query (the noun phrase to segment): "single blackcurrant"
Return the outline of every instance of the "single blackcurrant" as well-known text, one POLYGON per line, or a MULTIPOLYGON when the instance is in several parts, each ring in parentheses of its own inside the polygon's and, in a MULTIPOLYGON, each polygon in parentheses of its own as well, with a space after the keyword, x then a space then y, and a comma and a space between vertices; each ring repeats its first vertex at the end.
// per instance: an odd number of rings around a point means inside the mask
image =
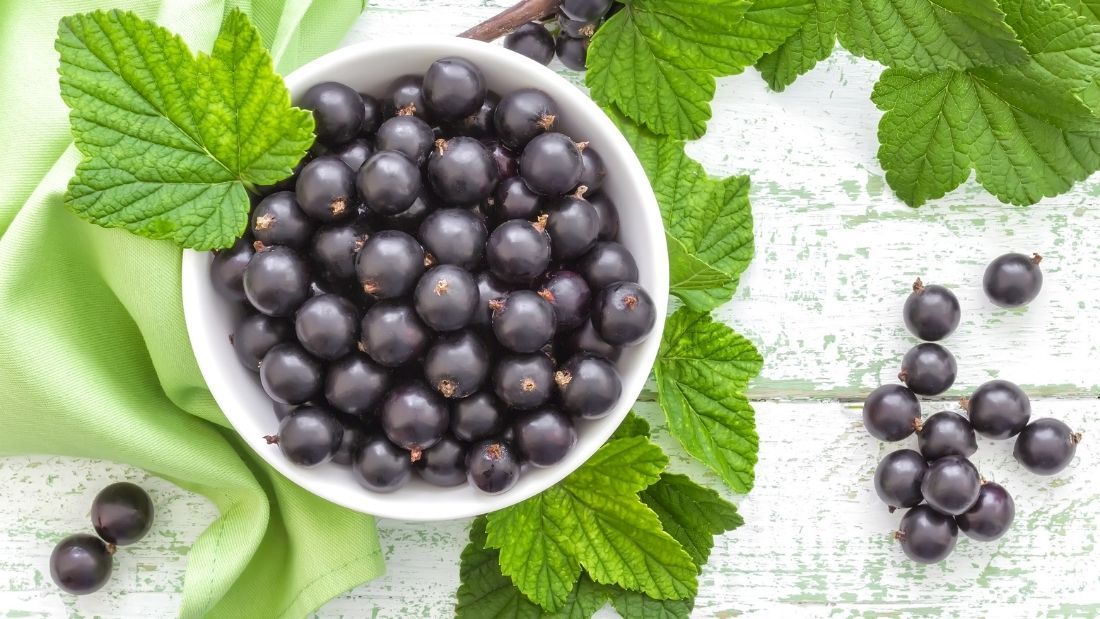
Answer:
POLYGON ((457 401, 452 405, 451 420, 451 432, 461 441, 469 443, 487 439, 498 434, 503 429, 505 422, 505 407, 491 392, 483 391, 457 401))
POLYGON ((259 372, 262 359, 271 348, 290 339, 293 333, 292 325, 288 321, 256 313, 243 317, 234 330, 232 338, 232 343, 238 359, 244 367, 254 372, 259 372))
POLYGON ((504 42, 505 48, 523 55, 546 66, 553 59, 555 52, 554 39, 545 26, 537 22, 529 22, 520 26, 505 37, 504 42))
POLYGON ((442 438, 449 424, 449 413, 444 399, 422 381, 415 380, 393 387, 382 405, 380 417, 383 430, 388 438, 396 445, 411 452, 411 461, 419 460, 422 450, 429 448, 442 438))
POLYGON ((525 415, 514 424, 514 445, 524 461, 536 467, 547 467, 559 463, 575 444, 577 439, 576 431, 569 417, 556 410, 549 408, 541 408, 525 415))
POLYGON ((454 487, 467 481, 466 462, 466 447, 454 438, 449 436, 445 436, 431 447, 423 451, 421 458, 414 463, 414 468, 422 479, 433 485, 443 487, 454 487))
POLYGON ((251 231, 254 239, 267 246, 282 245, 301 249, 308 243, 314 228, 314 223, 301 209, 293 192, 281 191, 269 195, 262 200, 253 211, 251 221, 251 231))
POLYGON ((338 282, 354 281, 356 276, 355 264, 356 255, 365 243, 369 235, 362 225, 355 224, 328 226, 319 230, 313 236, 310 255, 328 280, 338 282))
POLYGON ((639 271, 636 263, 631 253, 622 244, 611 241, 597 242, 594 247, 581 258, 577 264, 577 271, 586 279, 592 291, 598 291, 618 281, 637 282, 639 277, 639 271))
POLYGON ((913 434, 920 425, 920 405, 915 395, 907 388, 896 385, 883 385, 872 392, 868 397, 863 407, 863 422, 869 433, 879 440, 892 442, 901 440, 913 434))
POLYGON ((117 546, 129 545, 138 541, 146 535, 152 526, 154 514, 154 506, 148 494, 139 486, 126 482, 117 482, 106 487, 98 493, 92 503, 91 516, 93 527, 101 539, 117 546))
POLYGON ((605 341, 599 334, 589 319, 580 327, 568 335, 563 344, 562 350, 568 355, 587 353, 602 357, 611 361, 616 361, 621 353, 621 349, 605 341))
POLYGON ((374 153, 374 147, 370 141, 364 138, 358 138, 331 152, 331 154, 337 157, 347 165, 353 172, 357 172, 363 165, 374 153))
POLYGON ((383 108, 381 103, 374 97, 368 94, 360 93, 364 109, 364 115, 363 122, 360 129, 360 135, 368 137, 375 134, 383 120, 383 108))
POLYGON ((335 82, 325 82, 310 87, 298 103, 301 107, 312 111, 315 123, 315 132, 319 140, 333 146, 342 144, 351 140, 359 134, 364 121, 364 107, 363 100, 357 92, 346 85, 335 82))
POLYGON ((1003 380, 994 380, 983 384, 967 399, 962 400, 963 407, 968 411, 970 422, 976 432, 988 438, 1003 440, 1016 435, 1021 432, 1028 423, 1031 413, 1030 400, 1024 391, 1013 383, 1003 380))
POLYGON ((441 265, 432 268, 421 277, 414 291, 414 306, 421 319, 432 329, 442 332, 460 329, 468 325, 473 319, 479 296, 477 285, 473 277, 468 271, 453 265, 441 265))
POLYGON ((553 306, 537 293, 527 290, 518 290, 510 293, 503 299, 489 304, 492 311, 492 328, 498 342, 509 350, 522 353, 532 353, 543 347, 554 335, 556 327, 556 319, 553 306))
POLYGON ((620 227, 620 223, 617 210, 614 204, 606 194, 601 192, 593 195, 590 191, 585 197, 596 210, 600 223, 598 238, 602 241, 613 241, 617 239, 620 227))
POLYGON ((425 377, 431 386, 446 398, 465 398, 481 388, 485 382, 489 372, 489 352, 480 338, 469 330, 443 335, 428 349, 423 364, 425 377))
POLYGON ((486 441, 472 446, 467 454, 466 461, 467 475, 469 482, 482 491, 491 494, 498 494, 506 491, 513 487, 520 477, 520 463, 508 443, 500 441, 486 441))
POLYGON ((248 300, 255 309, 270 316, 282 317, 289 316, 309 297, 310 273, 305 261, 292 249, 276 246, 255 254, 245 270, 243 278, 243 287, 248 300))
POLYGON ((103 587, 110 578, 113 567, 113 557, 114 549, 95 536, 86 534, 76 534, 65 538, 56 545, 50 556, 50 573, 55 584, 65 592, 75 595, 84 595, 92 593, 103 587))
POLYGON ((397 447, 383 436, 376 436, 363 439, 352 461, 352 472, 357 481, 365 488, 374 492, 387 493, 395 491, 406 484, 412 473, 412 464, 408 452, 397 447))
POLYGON ((495 225, 511 219, 534 219, 541 208, 542 197, 530 189, 521 177, 513 177, 501 181, 496 190, 493 199, 489 202, 487 212, 490 221, 495 225))
POLYGON ((412 290, 425 270, 425 253, 423 247, 409 234, 393 230, 384 230, 371 235, 365 242, 356 257, 356 270, 360 284, 366 293, 376 298, 387 299, 403 296, 412 290))
POLYGON ((490 234, 486 249, 486 253, 490 269, 494 275, 506 282, 515 283, 528 283, 544 273, 551 260, 551 249, 550 240, 544 229, 544 225, 524 220, 510 220, 500 225, 490 234))
POLYGON ((342 441, 344 429, 339 420, 329 412, 316 406, 304 406, 295 410, 281 421, 277 437, 268 437, 268 443, 276 442, 286 458, 299 466, 312 467, 330 461, 338 450, 342 441))
POLYGON ((643 340, 652 330, 656 320, 656 309, 651 296, 639 285, 632 282, 621 281, 607 286, 596 295, 592 307, 591 319, 594 326, 604 340, 617 346, 632 346, 643 340))
POLYGON ((499 361, 494 372, 494 392, 509 407, 519 409, 531 409, 542 405, 550 398, 554 384, 554 367, 549 357, 541 352, 531 354, 507 356, 499 361))
POLYGON ((438 140, 429 160, 427 171, 432 188, 443 201, 459 206, 471 206, 482 202, 492 194, 499 180, 498 168, 486 148, 478 140, 467 137, 457 137, 449 140, 438 140))
POLYGON ((437 120, 446 122, 459 120, 476 112, 484 100, 487 90, 481 71, 472 62, 460 57, 447 57, 435 61, 428 69, 422 81, 423 94, 430 116, 437 120))
POLYGON ((311 218, 322 223, 332 223, 354 217, 358 205, 356 201, 355 172, 340 159, 334 156, 328 155, 314 159, 305 166, 299 176, 296 185, 296 197, 303 211, 311 218))
POLYGON ((228 300, 238 302, 247 300, 243 284, 244 274, 254 254, 252 239, 246 236, 236 241, 232 247, 217 251, 212 258, 210 265, 210 279, 215 290, 219 295, 228 300))
POLYGON ((607 174, 607 170, 601 156, 590 146, 586 145, 581 151, 582 163, 582 171, 578 184, 587 188, 586 197, 600 190, 607 174))
POLYGON ((580 178, 583 165, 579 147, 571 138, 561 133, 553 132, 539 135, 530 140, 522 152, 519 162, 520 175, 532 190, 540 194, 553 196, 566 194, 574 190, 580 178))
POLYGON ((980 541, 992 541, 1001 537, 1010 527, 1014 519, 1015 511, 1014 501, 1010 494, 999 484, 992 482, 984 482, 981 487, 977 502, 966 512, 955 517, 957 525, 968 537, 980 541))
POLYGON ((463 209, 442 209, 432 213, 423 221, 419 229, 418 236, 425 248, 434 258, 437 264, 451 264, 470 271, 480 266, 484 259, 484 251, 488 233, 485 223, 482 218, 470 211, 463 209))
POLYGON ((373 211, 381 215, 393 215, 408 209, 421 193, 421 173, 415 164, 403 155, 395 151, 380 151, 371 157, 359 171, 356 180, 359 191, 366 205, 373 211))
POLYGON ((560 7, 561 12, 568 17, 575 20, 591 22, 597 21, 605 15, 610 9, 612 4, 612 0, 563 0, 560 7))
POLYGON ((926 461, 920 453, 906 448, 889 454, 880 461, 874 474, 874 486, 879 498, 892 509, 914 507, 923 501, 921 486, 928 469, 926 461))
POLYGON ((946 456, 954 455, 968 458, 977 451, 977 446, 975 433, 970 423, 962 416, 950 411, 943 411, 930 416, 922 425, 918 433, 918 445, 921 452, 926 459, 930 461, 937 460, 946 456))
POLYGON ((922 343, 909 350, 904 356, 898 378, 917 395, 930 396, 939 395, 951 387, 957 375, 957 364, 955 358, 946 348, 934 343, 922 343))
POLYGON ((360 318, 354 304, 341 296, 330 294, 325 294, 313 297, 305 302, 298 311, 295 321, 295 329, 298 340, 307 351, 316 357, 326 360, 332 360, 345 356, 353 350, 358 336, 360 318))
MULTIPOLYGON (((495 136, 495 128, 493 122, 496 106, 499 101, 499 96, 492 92, 488 92, 478 110, 461 120, 459 133, 463 135, 481 140, 487 140, 495 136)), ((487 144, 486 149, 491 150, 487 144)))
POLYGON ((895 535, 905 553, 910 559, 919 563, 928 564, 936 563, 946 558, 953 550, 957 542, 958 526, 952 517, 943 515, 927 505, 919 505, 909 510, 902 519, 899 528, 895 535))
POLYGON ((563 34, 559 34, 556 40, 556 53, 559 60, 568 68, 577 71, 584 71, 586 68, 588 49, 591 43, 591 39, 586 37, 580 38, 571 37, 563 34))
POLYGON ((941 513, 952 515, 958 515, 970 509, 978 499, 982 479, 975 466, 968 460, 960 456, 950 455, 931 462, 922 483, 922 494, 929 505, 941 513))
POLYGON ((568 261, 580 257, 591 249, 596 242, 600 223, 598 213, 585 199, 575 196, 564 196, 554 200, 547 210, 546 232, 550 236, 553 258, 559 261, 568 261))
POLYGON ((423 119, 428 117, 428 110, 423 93, 423 77, 416 75, 406 75, 395 79, 387 90, 387 94, 383 100, 383 109, 385 116, 415 116, 423 119))
POLYGON ((434 145, 435 135, 431 127, 421 119, 411 116, 399 116, 385 121, 378 130, 375 137, 375 147, 378 152, 385 151, 393 151, 401 153, 418 166, 424 165, 434 145))
POLYGON ((538 295, 547 301, 554 309, 559 332, 571 331, 584 323, 588 320, 592 295, 589 287, 584 278, 571 271, 560 270, 547 273, 541 281, 538 287, 538 295))
POLYGON ((390 385, 390 373, 384 368, 374 363, 363 354, 350 354, 332 363, 326 372, 324 392, 326 401, 337 410, 347 414, 360 416, 370 413, 382 399, 390 385))
POLYGON ((482 272, 475 277, 478 290, 478 301, 472 324, 486 327, 491 325, 492 309, 491 302, 501 300, 509 294, 510 289, 489 272, 482 272))
POLYGON ((949 336, 957 327, 961 319, 960 305, 955 295, 947 288, 937 285, 926 285, 918 278, 913 286, 913 291, 906 300, 903 311, 904 321, 909 331, 922 340, 937 341, 949 336))
POLYGON ((497 106, 494 119, 497 136, 503 145, 516 152, 522 151, 532 138, 553 128, 559 115, 558 107, 551 97, 541 90, 528 88, 513 91, 503 96, 497 106))
POLYGON ((376 304, 369 309, 364 316, 361 323, 359 349, 377 363, 389 367, 395 367, 405 364, 421 355, 428 345, 429 331, 421 321, 412 306, 388 301, 376 304))
POLYGON ((1077 446, 1082 438, 1082 434, 1073 432, 1068 425, 1058 420, 1050 418, 1043 418, 1028 424, 1016 439, 1013 453, 1016 460, 1030 472, 1040 475, 1053 475, 1063 470, 1074 458, 1077 446))
POLYGON ((555 374, 555 380, 561 395, 561 404, 564 411, 578 417, 588 419, 599 419, 610 413, 622 394, 621 376, 615 365, 607 360, 599 357, 582 354, 573 357, 559 370, 555 374))
POLYGON ((1009 253, 996 258, 986 269, 983 280, 983 287, 990 301, 1001 307, 1018 307, 1028 304, 1038 296, 1043 284, 1043 276, 1039 265, 1042 258, 1037 253, 1030 257, 1017 253, 1009 253))

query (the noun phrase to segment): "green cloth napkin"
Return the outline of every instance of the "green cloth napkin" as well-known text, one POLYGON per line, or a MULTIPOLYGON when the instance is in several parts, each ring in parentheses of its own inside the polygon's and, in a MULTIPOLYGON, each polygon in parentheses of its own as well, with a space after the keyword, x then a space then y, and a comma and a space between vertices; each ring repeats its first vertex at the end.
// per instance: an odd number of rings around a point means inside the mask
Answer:
MULTIPOLYGON (((313 497, 269 468, 240 441, 212 399, 199 372, 185 330, 181 302, 181 254, 176 247, 83 223, 63 207, 62 195, 79 159, 69 135, 66 109, 59 96, 53 40, 61 16, 101 8, 128 8, 177 32, 196 50, 209 50, 225 13, 237 6, 253 16, 283 73, 335 47, 364 6, 357 0, 0 0, 0 178, 4 179, 0 209, 0 454, 44 453, 107 459, 136 465, 210 498, 222 514, 193 545, 188 558, 181 615, 187 617, 302 617, 345 590, 381 574, 384 565, 373 520, 313 497)), ((58 505, 58 509, 85 510, 87 505, 58 505)))

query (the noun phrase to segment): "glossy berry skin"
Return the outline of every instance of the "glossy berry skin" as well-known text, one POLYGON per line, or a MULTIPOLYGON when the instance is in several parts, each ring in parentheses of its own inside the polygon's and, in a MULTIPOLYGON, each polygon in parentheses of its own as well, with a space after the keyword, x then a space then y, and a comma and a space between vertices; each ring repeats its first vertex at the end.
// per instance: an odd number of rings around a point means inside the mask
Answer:
POLYGON ((431 117, 439 121, 448 122, 462 119, 476 112, 484 100, 487 90, 482 73, 472 62, 460 57, 446 57, 435 61, 427 70, 423 79, 423 95, 431 117))
POLYGON ((462 209, 442 209, 431 213, 421 224, 418 233, 418 238, 428 252, 434 257, 437 264, 451 264, 471 271, 481 265, 484 259, 484 251, 488 233, 485 223, 482 218, 468 210, 462 209))
POLYGON ((476 283, 468 271, 453 265, 441 265, 432 268, 420 278, 413 295, 414 306, 418 314, 426 325, 438 332, 453 331, 464 327, 471 323, 476 309, 479 295, 476 283))
POLYGON ((403 296, 411 291, 425 270, 425 253, 423 247, 409 234, 394 230, 383 230, 372 235, 368 238, 356 256, 356 273, 365 293, 377 298, 388 299, 403 296))
POLYGON ((272 411, 279 422, 299 407, 299 405, 281 403, 276 401, 272 401, 272 411))
POLYGON ((119 546, 129 545, 138 541, 146 535, 152 526, 154 514, 154 506, 148 494, 139 486, 126 482, 119 482, 107 486, 97 494, 92 504, 91 515, 93 527, 100 538, 109 543, 119 546))
POLYGON ((511 220, 501 224, 490 234, 486 249, 486 255, 491 272, 497 277, 505 282, 519 284, 528 283, 544 273, 551 260, 551 248, 549 236, 536 224, 525 220, 511 220))
POLYGON ((865 427, 871 435, 880 440, 891 442, 901 440, 911 435, 919 424, 921 413, 919 402, 914 394, 907 388, 896 385, 883 385, 872 392, 868 397, 863 407, 863 420, 865 427))
POLYGON ((520 175, 532 190, 539 194, 553 196, 566 194, 576 188, 582 171, 582 162, 580 150, 570 137, 561 133, 553 132, 534 136, 523 150, 519 162, 520 175))
POLYGON ((310 274, 305 261, 295 252, 288 248, 277 246, 255 254, 245 270, 243 278, 243 287, 248 300, 255 309, 270 316, 281 317, 290 316, 309 296, 310 274))
POLYGON ((434 202, 434 197, 430 196, 427 191, 422 191, 410 207, 398 214, 387 216, 383 219, 383 228, 409 232, 416 231, 418 227, 427 216, 438 207, 434 202))
POLYGON ((913 561, 924 564, 932 564, 944 560, 953 550, 957 542, 958 528, 953 518, 939 513, 928 505, 918 505, 908 511, 902 519, 896 536, 905 554, 913 561))
POLYGON ((355 454, 352 464, 352 473, 360 485, 369 490, 381 493, 393 492, 406 484, 412 473, 412 464, 408 452, 399 448, 382 436, 375 436, 364 439, 355 454))
POLYGON ((251 231, 254 239, 267 246, 283 245, 295 248, 301 248, 307 246, 314 229, 314 223, 301 209, 293 192, 281 191, 269 195, 262 200, 253 211, 251 221, 251 231))
POLYGON ((252 240, 246 236, 236 241, 230 248, 222 249, 216 252, 210 264, 210 279, 215 290, 221 297, 231 301, 239 302, 247 300, 243 285, 243 279, 245 271, 254 254, 252 240))
POLYGON ((390 372, 370 360, 366 355, 355 353, 346 356, 332 363, 326 372, 324 391, 325 399, 332 407, 346 414, 361 416, 370 413, 385 395, 390 385, 390 372))
POLYGON ((406 75, 397 78, 391 83, 383 100, 383 109, 385 116, 415 116, 422 119, 427 119, 429 112, 423 95, 423 80, 421 76, 415 75, 406 75))
POLYGON ((483 492, 490 494, 497 494, 502 493, 512 488, 518 480, 520 475, 520 463, 509 444, 501 441, 485 441, 475 445, 469 449, 466 459, 467 477, 469 482, 483 492))
POLYGON ((408 209, 421 193, 421 173, 415 164, 403 155, 395 151, 380 151, 371 157, 359 171, 355 181, 365 204, 373 211, 381 215, 393 215, 408 209))
POLYGON ((546 65, 553 59, 555 52, 554 39, 545 26, 537 22, 529 22, 520 26, 505 37, 504 42, 504 47, 510 50, 525 56, 541 64, 546 65))
POLYGON ((970 509, 977 500, 980 490, 981 478, 977 470, 971 462, 964 457, 951 455, 938 459, 930 463, 929 468, 922 482, 922 494, 929 505, 943 514, 958 515, 970 509))
POLYGON ((956 522, 960 530, 970 538, 980 541, 993 541, 1003 536, 1011 526, 1015 513, 1015 506, 1013 498, 1001 485, 993 482, 986 482, 982 484, 977 502, 966 512, 956 517, 956 522))
POLYGON ((641 342, 652 330, 656 320, 656 309, 652 299, 642 287, 636 283, 622 281, 607 286, 594 296, 591 318, 593 325, 602 338, 609 343, 619 346, 630 346, 641 342))
POLYGON ((567 68, 577 71, 584 71, 586 67, 588 48, 591 43, 591 38, 576 38, 559 34, 556 40, 556 52, 559 59, 567 68))
POLYGON ((424 374, 429 384, 444 397, 454 399, 465 398, 477 391, 485 384, 490 368, 489 352, 480 338, 471 331, 462 331, 441 336, 428 350, 423 363, 424 374))
POLYGON ((914 507, 923 501, 921 485, 929 467, 921 453, 907 449, 902 449, 889 454, 880 461, 874 474, 874 487, 880 499, 892 509, 914 507))
POLYGON ((364 107, 363 100, 357 92, 344 84, 333 82, 325 82, 310 87, 297 103, 301 108, 312 110, 315 123, 315 130, 318 140, 326 144, 335 146, 350 141, 358 135, 364 122, 364 107))
POLYGON ((449 140, 438 140, 428 162, 428 177, 433 190, 444 201, 455 206, 473 206, 483 201, 491 195, 499 180, 499 172, 487 149, 478 140, 467 137, 456 137, 449 140))
POLYGON ((299 342, 313 356, 326 360, 334 360, 344 356, 352 351, 358 336, 360 318, 356 306, 345 298, 332 294, 323 294, 307 300, 298 311, 295 321, 295 331, 299 342))
POLYGON ((472 322, 473 325, 486 327, 491 326, 492 309, 489 304, 495 300, 501 300, 509 294, 510 288, 490 273, 486 271, 478 274, 475 278, 478 289, 478 302, 472 322))
POLYGON ((568 335, 564 342, 563 349, 569 355, 581 353, 587 353, 608 359, 610 361, 616 361, 621 354, 621 349, 608 343, 602 339, 589 320, 568 335))
POLYGON ((375 134, 383 120, 383 108, 381 102, 371 95, 360 93, 360 96, 363 103, 364 113, 363 122, 360 129, 360 135, 365 136, 371 136, 375 134))
POLYGON ((957 327, 961 319, 961 309, 956 296, 947 288, 937 285, 924 285, 919 278, 913 286, 913 291, 906 300, 903 310, 904 321, 909 331, 919 338, 926 341, 938 341, 950 335, 957 327))
POLYGON ((280 449, 286 458, 298 466, 311 467, 319 465, 331 460, 341 445, 344 430, 343 426, 335 416, 321 408, 314 406, 303 406, 294 411, 280 422, 277 442, 280 449))
POLYGON ((323 380, 323 369, 318 361, 311 356, 297 342, 286 342, 273 347, 263 358, 260 368, 261 385, 269 397, 276 401, 286 404, 301 404, 309 401, 321 391, 323 380))
POLYGON ((1065 469, 1075 456, 1076 448, 1082 437, 1080 433, 1075 433, 1063 422, 1050 418, 1041 418, 1027 425, 1016 439, 1013 455, 1024 468, 1037 475, 1053 475, 1065 469))
POLYGON ((458 440, 469 443, 485 440, 498 434, 503 428, 505 424, 505 407, 491 392, 482 391, 456 401, 452 404, 451 419, 451 432, 458 440))
POLYGON ((356 173, 340 159, 334 156, 326 155, 315 159, 307 164, 299 175, 295 189, 297 199, 303 211, 312 219, 321 223, 333 223, 354 217, 357 205, 355 181, 356 173))
POLYGON ((591 37, 595 32, 599 24, 599 20, 576 20, 559 11, 557 15, 557 21, 561 32, 568 36, 576 38, 587 37, 591 37))
POLYGON ((541 209, 542 197, 530 189, 521 177, 512 177, 502 180, 497 187, 493 199, 489 202, 488 216, 493 225, 512 219, 534 219, 541 209))
POLYGON ((1007 439, 1020 433, 1029 422, 1031 414, 1031 407, 1029 398, 1023 390, 1013 383, 1003 380, 993 380, 981 385, 964 404, 968 412, 971 425, 980 434, 988 438, 1000 440, 1007 439))
POLYGON ((113 553, 103 541, 93 535, 77 534, 65 538, 56 545, 50 556, 50 571, 52 579, 57 586, 67 593, 75 595, 84 595, 92 593, 103 587, 110 578, 113 566, 113 553))
POLYGON ((523 353, 532 353, 543 347, 554 335, 556 327, 556 319, 553 307, 539 295, 529 290, 517 290, 510 293, 503 300, 491 305, 493 333, 500 344, 511 351, 523 353))
POLYGON ((352 464, 363 438, 363 431, 359 425, 343 422, 343 432, 340 444, 332 458, 332 462, 344 466, 349 466, 352 464))
POLYGON ((375 152, 372 142, 364 138, 358 138, 351 141, 337 149, 333 150, 331 154, 337 157, 347 165, 353 172, 357 172, 362 166, 375 152))
POLYGON ((602 187, 605 178, 607 174, 607 170, 602 158, 596 150, 590 146, 586 145, 581 151, 582 163, 582 171, 578 184, 587 188, 587 190, 584 197, 597 193, 602 187))
POLYGON ((614 204, 606 194, 602 193, 594 193, 588 192, 585 197, 596 211, 600 222, 598 237, 599 241, 613 241, 618 238, 620 223, 617 210, 614 204))
POLYGON ((546 232, 550 236, 553 259, 560 261, 569 261, 579 257, 588 252, 596 242, 600 223, 598 213, 585 199, 573 196, 565 196, 554 200, 547 210, 546 232))
POLYGON ((598 20, 607 14, 612 4, 612 0, 563 0, 560 7, 560 11, 565 15, 571 19, 580 21, 591 22, 598 20))
POLYGON ((615 365, 609 361, 600 357, 581 354, 573 357, 559 370, 555 374, 555 381, 559 389, 562 408, 567 414, 586 419, 599 419, 610 413, 622 394, 621 376, 615 365))
MULTIPOLYGON (((498 142, 494 141, 486 144, 486 147, 489 151, 491 157, 496 164, 500 178, 505 179, 515 177, 518 173, 518 158, 516 154, 506 147, 498 142)), ((495 123, 493 126, 495 132, 495 123)))
POLYGON ((1016 253, 1010 253, 998 257, 988 265, 983 278, 983 287, 987 296, 996 306, 1012 308, 1026 305, 1036 298, 1041 290, 1043 282, 1043 275, 1039 265, 1041 258, 1037 253, 1031 257, 1016 253))
POLYGON ((635 260, 630 252, 622 244, 611 241, 603 241, 595 244, 577 263, 576 270, 586 279, 592 291, 598 291, 616 282, 622 281, 637 282, 639 277, 639 271, 635 260))
MULTIPOLYGON (((485 97, 478 109, 458 122, 458 132, 456 133, 481 140, 488 140, 495 136, 495 129, 493 122, 496 106, 499 101, 499 96, 491 92, 487 92, 485 97)), ((492 150, 487 143, 486 148, 492 150)))
POLYGON ((459 486, 467 481, 466 467, 466 447, 454 438, 449 436, 445 436, 429 449, 423 451, 421 458, 414 463, 414 468, 421 478, 434 486, 445 487, 459 486))
POLYGON ((388 367, 396 367, 407 363, 420 356, 427 347, 430 335, 428 329, 421 321, 411 306, 390 301, 377 303, 367 311, 361 323, 359 348, 378 364, 388 367))
POLYGON ((419 167, 425 163, 434 145, 435 135, 431 127, 421 119, 413 116, 398 116, 385 121, 378 130, 375 137, 375 147, 378 152, 385 151, 393 151, 401 153, 419 167))
POLYGON ((341 282, 354 281, 356 277, 355 263, 356 255, 365 243, 369 235, 362 226, 354 224, 323 227, 314 234, 311 244, 310 256, 328 280, 341 282))
POLYGON ((519 153, 536 136, 552 129, 560 113, 557 105, 549 95, 538 89, 527 88, 513 91, 503 96, 497 106, 494 117, 494 123, 498 139, 506 147, 519 153))
POLYGON ((550 272, 542 279, 538 288, 538 295, 544 299, 553 307, 559 332, 571 331, 584 323, 588 320, 592 295, 587 283, 580 275, 571 271, 560 270, 550 272))
POLYGON ((945 456, 954 455, 967 458, 977 452, 977 446, 975 433, 968 420, 953 412, 945 411, 934 414, 924 421, 922 426, 918 433, 918 445, 921 452, 926 459, 930 461, 937 460, 945 456))
POLYGON ((255 313, 244 317, 237 325, 233 333, 232 342, 237 358, 244 367, 254 372, 259 372, 261 361, 270 349, 279 344, 289 340, 292 336, 293 331, 290 323, 284 320, 270 317, 263 314, 255 313))
POLYGON ((513 425, 514 435, 514 446, 524 461, 535 467, 543 468, 559 463, 575 444, 577 439, 577 433, 569 417, 551 408, 541 408, 525 415, 513 425))
MULTIPOLYGON (((400 447, 412 451, 422 451, 429 448, 442 438, 449 424, 449 414, 445 400, 422 381, 416 380, 393 387, 382 405, 380 416, 382 427, 389 440, 400 447)), ((418 459, 417 454, 413 453, 413 460, 418 459)))
POLYGON ((898 378, 911 390, 918 395, 933 396, 941 394, 951 387, 957 375, 957 363, 954 357, 946 348, 934 343, 921 343, 909 350, 904 356, 898 378))
POLYGON ((531 409, 542 405, 549 400, 554 384, 553 374, 555 370, 550 359, 543 353, 506 356, 499 361, 494 372, 493 380, 495 393, 505 405, 517 409, 531 409))

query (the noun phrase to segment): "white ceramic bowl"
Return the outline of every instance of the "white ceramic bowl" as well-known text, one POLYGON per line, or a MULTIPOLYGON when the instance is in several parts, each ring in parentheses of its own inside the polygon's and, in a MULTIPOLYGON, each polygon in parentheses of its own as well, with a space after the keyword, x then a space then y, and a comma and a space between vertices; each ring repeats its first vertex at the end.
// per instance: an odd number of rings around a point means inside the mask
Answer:
POLYGON ((277 447, 266 444, 262 436, 276 432, 277 424, 270 401, 261 389, 257 375, 240 366, 228 339, 239 314, 235 307, 218 296, 209 281, 210 252, 185 251, 183 258, 183 300, 188 333, 203 376, 222 411, 251 448, 283 475, 314 494, 348 508, 376 516, 417 521, 443 520, 474 516, 512 505, 551 487, 585 462, 615 431, 639 395, 657 355, 668 297, 668 262, 663 226, 655 196, 632 149, 610 120, 587 95, 546 67, 501 47, 458 38, 381 45, 361 44, 341 48, 302 67, 285 78, 293 98, 299 96, 310 86, 323 81, 339 81, 365 93, 381 93, 393 79, 404 74, 423 73, 435 59, 453 55, 463 56, 481 67, 490 89, 502 94, 522 87, 538 87, 553 96, 561 110, 559 129, 577 139, 589 141, 601 155, 609 172, 604 188, 617 206, 621 221, 621 241, 631 250, 639 266, 641 283, 652 296, 657 309, 656 328, 644 343, 625 351, 618 365, 623 377, 623 396, 611 414, 601 419, 578 424, 578 442, 561 463, 546 469, 527 468, 511 491, 489 496, 466 484, 452 488, 437 488, 415 478, 395 493, 384 494, 363 490, 347 469, 331 463, 314 468, 301 468, 287 461, 277 447))

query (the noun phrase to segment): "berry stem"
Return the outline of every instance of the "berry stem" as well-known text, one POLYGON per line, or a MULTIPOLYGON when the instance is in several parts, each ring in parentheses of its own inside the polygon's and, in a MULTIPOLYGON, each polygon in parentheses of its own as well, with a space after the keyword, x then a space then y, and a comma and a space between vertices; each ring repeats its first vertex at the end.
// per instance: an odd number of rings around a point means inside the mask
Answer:
POLYGON ((463 32, 457 36, 488 42, 495 40, 509 33, 521 25, 530 21, 540 21, 552 15, 557 9, 562 0, 522 0, 511 7, 483 22, 463 32))

